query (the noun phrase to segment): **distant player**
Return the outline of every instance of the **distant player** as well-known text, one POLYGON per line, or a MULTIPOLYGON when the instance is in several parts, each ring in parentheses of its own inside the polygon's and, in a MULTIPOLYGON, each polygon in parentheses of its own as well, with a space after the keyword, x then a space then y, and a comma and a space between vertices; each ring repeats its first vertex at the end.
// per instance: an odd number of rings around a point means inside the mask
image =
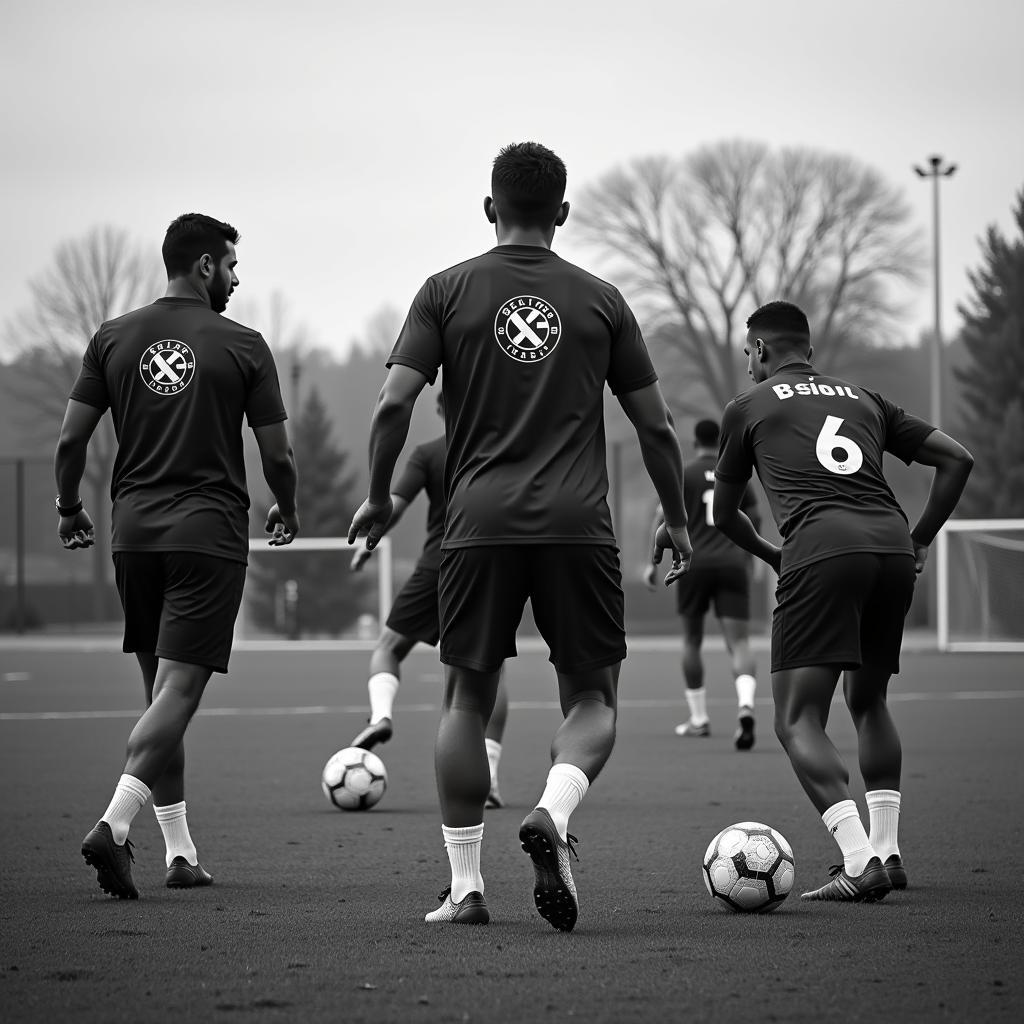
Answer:
POLYGON ((842 851, 843 864, 824 887, 802 894, 808 900, 875 901, 908 882, 898 845, 902 748, 886 702, 889 677, 898 671, 904 620, 933 538, 955 508, 974 461, 958 442, 867 388, 814 371, 807 317, 789 302, 773 302, 759 308, 748 320, 745 353, 755 386, 732 401, 725 409, 713 504, 715 525, 739 545, 769 563, 780 574, 773 618, 771 661, 776 731, 800 781, 842 851), (859 766, 866 787, 870 834, 866 832, 848 787, 848 770, 825 732, 833 692, 843 670, 845 697, 857 731, 859 766), (913 531, 883 475, 883 453, 935 468, 927 503, 913 531), (739 506, 746 484, 756 468, 784 542, 781 550, 762 538, 739 506))
POLYGON ((667 583, 688 567, 690 548, 682 495, 682 459, 672 422, 636 320, 617 289, 559 258, 550 248, 555 231, 568 217, 565 164, 536 142, 506 146, 493 163, 492 194, 484 200, 485 215, 496 227, 497 247, 429 278, 415 297, 393 353, 371 424, 369 496, 354 517, 348 538, 365 537, 372 548, 391 519, 390 481, 418 394, 443 365, 448 448, 445 473, 447 516, 440 575, 441 660, 445 667, 445 694, 436 748, 437 780, 452 882, 427 922, 486 923, 489 919, 480 867, 484 807, 489 783, 484 737, 503 661, 516 653, 516 630, 528 599, 556 670, 564 721, 552 742, 552 765, 540 801, 520 825, 520 841, 534 863, 536 908, 556 929, 572 930, 579 906, 570 868, 569 818, 609 757, 614 744, 619 666, 625 654, 621 573, 608 505, 603 393, 608 383, 637 430, 642 454, 670 525, 657 532, 657 549, 675 552, 667 583))
POLYGON ((104 891, 120 898, 139 898, 132 876, 133 846, 127 838, 132 820, 151 795, 166 845, 167 887, 208 886, 213 880, 200 864, 187 824, 184 794, 184 734, 213 672, 226 673, 246 571, 249 517, 241 430, 244 417, 257 438, 265 478, 277 501, 265 520, 272 545, 288 544, 300 529, 295 505, 296 473, 284 421, 286 417, 273 356, 260 334, 220 316, 239 281, 235 271, 238 234, 232 226, 201 214, 185 214, 169 225, 162 248, 169 284, 164 298, 100 326, 88 346, 66 410, 55 457, 59 538, 67 550, 94 544, 94 526, 79 497, 90 436, 109 407, 119 445, 112 475, 112 550, 117 586, 125 616, 124 651, 137 654, 148 706, 129 736, 126 765, 105 813, 83 841, 82 853, 104 891))
MULTIPOLYGON (((694 553, 691 569, 676 585, 677 608, 682 620, 682 666, 690 719, 674 728, 677 735, 691 738, 710 736, 702 654, 705 617, 713 604, 731 661, 738 704, 738 726, 733 740, 737 749, 750 750, 755 743, 755 718, 756 666, 749 642, 750 592, 749 556, 724 536, 714 525, 712 515, 714 471, 718 450, 719 426, 715 420, 703 419, 695 424, 695 459, 687 463, 684 475, 684 492, 688 522, 694 553)), ((760 523, 756 499, 751 488, 745 490, 741 507, 757 529, 760 523)), ((648 587, 655 586, 655 565, 650 563, 643 574, 648 587)), ((659 505, 653 527, 656 531, 662 520, 659 505)))
MULTIPOLYGON (((428 501, 427 534, 422 552, 413 572, 397 595, 370 661, 370 675, 367 685, 370 702, 370 724, 353 739, 351 744, 368 750, 391 739, 394 700, 400 685, 400 665, 418 641, 436 647, 440 636, 438 601, 438 582, 445 517, 444 474, 446 439, 443 435, 415 447, 402 474, 391 490, 393 508, 390 521, 382 534, 390 531, 399 521, 407 508, 421 491, 426 493, 428 501)), ((508 708, 507 690, 503 678, 499 683, 495 707, 486 729, 486 743, 491 783, 486 806, 496 808, 503 806, 498 783, 498 772, 508 708)), ((373 551, 364 545, 352 556, 351 569, 359 572, 373 551)), ((439 392, 437 402, 438 413, 443 416, 443 394, 439 392)))

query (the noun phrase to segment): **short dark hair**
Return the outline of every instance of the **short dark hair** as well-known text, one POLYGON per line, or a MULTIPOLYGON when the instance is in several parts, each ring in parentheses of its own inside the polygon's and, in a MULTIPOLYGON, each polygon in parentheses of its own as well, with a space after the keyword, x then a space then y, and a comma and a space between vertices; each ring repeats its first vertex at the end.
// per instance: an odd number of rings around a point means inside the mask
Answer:
POLYGON ((522 227, 548 227, 554 222, 565 193, 567 174, 564 162, 551 150, 536 142, 522 142, 503 147, 493 162, 491 182, 492 197, 503 220, 522 227))
POLYGON ((746 325, 748 329, 772 334, 775 340, 789 341, 795 344, 803 344, 810 340, 810 330, 807 316, 801 308, 790 302, 782 300, 776 300, 760 306, 748 319, 746 325))
POLYGON ((700 446, 709 447, 716 445, 718 443, 720 430, 719 425, 715 420, 709 419, 702 419, 695 424, 694 431, 695 442, 700 446))
POLYGON ((240 233, 231 225, 201 213, 187 213, 176 218, 168 227, 162 247, 162 254, 168 277, 186 274, 205 253, 220 261, 227 251, 227 243, 238 244, 240 233))

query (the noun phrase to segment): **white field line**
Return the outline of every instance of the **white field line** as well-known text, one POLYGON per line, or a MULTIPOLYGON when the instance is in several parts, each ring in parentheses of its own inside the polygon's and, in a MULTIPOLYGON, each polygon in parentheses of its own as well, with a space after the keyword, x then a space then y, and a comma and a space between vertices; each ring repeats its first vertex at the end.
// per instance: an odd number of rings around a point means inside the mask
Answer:
MULTIPOLYGON (((324 705, 281 707, 217 707, 199 708, 197 715, 205 717, 281 717, 332 714, 366 714, 366 704, 352 705, 324 705)), ((889 703, 957 701, 1015 700, 1024 698, 1024 690, 973 691, 890 693, 889 703)), ((0 712, 0 721, 86 720, 107 719, 138 719, 142 708, 84 711, 0 712)), ((624 699, 619 702, 619 709, 670 709, 683 707, 682 700, 652 699, 624 699)), ((510 701, 509 710, 558 710, 560 705, 555 701, 510 701)), ((440 704, 401 704, 401 712, 439 713, 440 704)), ((708 705, 731 705, 732 701, 725 698, 708 698, 708 705)), ((761 699, 755 702, 760 706, 771 707, 771 699, 761 699)), ((833 703, 842 705, 842 698, 838 696, 833 703)))

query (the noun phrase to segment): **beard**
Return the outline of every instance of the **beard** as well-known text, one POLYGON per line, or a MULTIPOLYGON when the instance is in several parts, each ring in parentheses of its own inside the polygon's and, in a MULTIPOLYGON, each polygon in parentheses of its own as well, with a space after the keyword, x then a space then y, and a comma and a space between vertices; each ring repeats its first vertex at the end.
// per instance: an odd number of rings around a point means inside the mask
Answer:
POLYGON ((210 304, 213 311, 217 313, 223 313, 226 309, 230 296, 229 289, 217 280, 216 284, 211 284, 209 291, 210 304))

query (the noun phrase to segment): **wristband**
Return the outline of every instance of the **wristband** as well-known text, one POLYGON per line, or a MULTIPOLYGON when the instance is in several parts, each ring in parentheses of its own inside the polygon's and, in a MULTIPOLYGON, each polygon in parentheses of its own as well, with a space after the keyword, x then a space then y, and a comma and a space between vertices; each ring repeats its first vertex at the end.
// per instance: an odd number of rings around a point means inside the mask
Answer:
POLYGON ((71 517, 77 515, 84 507, 81 498, 74 505, 66 507, 62 506, 60 500, 59 494, 55 501, 56 510, 61 517, 71 517))

